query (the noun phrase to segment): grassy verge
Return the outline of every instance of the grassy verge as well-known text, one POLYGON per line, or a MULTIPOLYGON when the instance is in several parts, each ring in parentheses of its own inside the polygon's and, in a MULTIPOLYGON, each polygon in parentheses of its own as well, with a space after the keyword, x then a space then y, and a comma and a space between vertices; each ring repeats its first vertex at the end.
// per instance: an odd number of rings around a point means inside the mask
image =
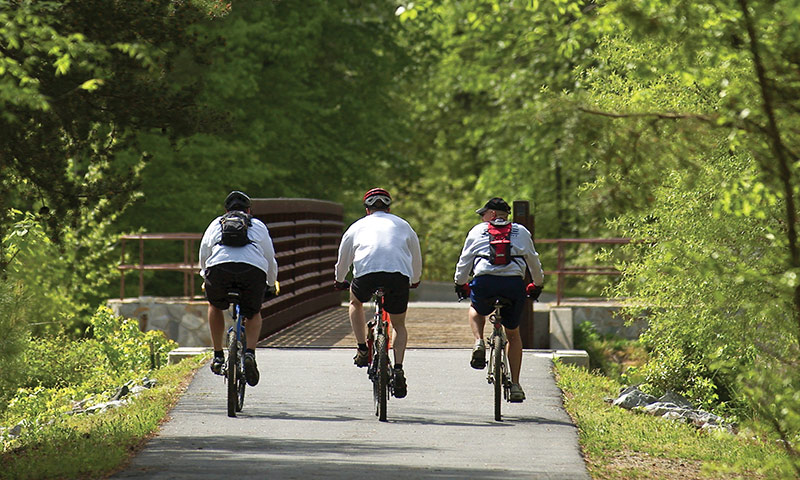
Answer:
POLYGON ((196 371, 207 359, 207 354, 184 360, 176 365, 167 366, 153 373, 151 377, 157 380, 156 386, 141 393, 131 404, 99 414, 60 417, 52 423, 33 430, 24 439, 22 446, 14 450, 2 453, 2 468, 0 474, 1 479, 92 478, 103 478, 123 466, 132 454, 138 450, 146 439, 155 432, 188 384, 196 371))
POLYGON ((637 414, 608 403, 603 399, 616 397, 621 385, 609 378, 568 365, 556 364, 556 380, 564 393, 565 407, 578 428, 580 444, 592 478, 596 480, 629 479, 747 479, 794 478, 788 470, 781 470, 786 463, 785 453, 776 445, 770 445, 754 439, 752 434, 703 433, 688 425, 642 414, 637 414))

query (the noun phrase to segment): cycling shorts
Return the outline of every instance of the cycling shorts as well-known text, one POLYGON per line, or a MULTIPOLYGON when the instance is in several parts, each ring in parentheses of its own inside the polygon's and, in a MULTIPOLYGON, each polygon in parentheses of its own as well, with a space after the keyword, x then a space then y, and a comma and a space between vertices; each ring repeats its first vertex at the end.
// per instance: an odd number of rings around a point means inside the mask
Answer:
POLYGON ((205 280, 205 290, 206 298, 211 305, 222 310, 228 309, 230 305, 226 294, 233 289, 240 291, 240 311, 244 318, 250 318, 260 312, 266 288, 266 273, 258 267, 244 263, 231 262, 218 264, 208 268, 205 280))
POLYGON ((472 307, 481 315, 489 315, 494 309, 494 297, 502 297, 508 299, 512 304, 501 309, 502 323, 506 328, 514 329, 519 326, 526 297, 524 279, 519 276, 478 275, 470 283, 471 292, 470 297, 472 307))
POLYGON ((382 287, 384 290, 384 310, 391 314, 401 314, 407 311, 409 296, 409 278, 401 273, 374 272, 353 279, 351 283, 351 291, 358 300, 363 303, 369 301, 377 288, 382 287))

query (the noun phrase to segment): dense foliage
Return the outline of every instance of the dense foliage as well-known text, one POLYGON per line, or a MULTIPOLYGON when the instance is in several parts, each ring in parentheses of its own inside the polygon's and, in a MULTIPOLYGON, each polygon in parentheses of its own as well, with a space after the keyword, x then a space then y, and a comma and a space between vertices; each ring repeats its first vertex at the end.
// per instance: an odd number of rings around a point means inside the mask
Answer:
POLYGON ((74 403, 85 399, 98 404, 112 395, 118 387, 132 380, 139 380, 155 368, 165 363, 167 355, 176 345, 160 331, 141 332, 136 320, 117 317, 106 307, 100 307, 89 321, 94 337, 72 341, 56 336, 45 337, 27 343, 22 350, 18 361, 4 369, 3 375, 11 379, 15 388, 4 389, 0 394, 0 419, 3 425, 13 425, 22 420, 34 423, 43 423, 49 420, 48 416, 60 415, 71 410, 74 403))
MULTIPOLYGON (((3 270, 15 283, 8 295, 32 295, 31 286, 42 283, 44 301, 33 310, 38 323, 54 322, 79 329, 67 312, 91 311, 107 284, 114 231, 201 231, 220 208, 221 199, 230 188, 243 188, 256 197, 311 197, 344 202, 348 221, 360 215, 359 193, 376 183, 390 189, 397 200, 392 210, 408 219, 420 234, 425 257, 425 280, 449 280, 465 233, 476 220, 473 210, 492 196, 532 201, 536 238, 628 236, 635 240, 619 265, 625 274, 613 293, 630 297, 632 313, 647 308, 651 327, 642 340, 651 351, 650 360, 634 372, 654 393, 674 388, 711 409, 764 419, 796 460, 800 413, 800 244, 797 213, 800 196, 800 91, 800 9, 793 0, 645 1, 418 0, 397 5, 386 1, 236 2, 229 9, 218 2, 160 2, 8 2, 2 3, 0 115, 3 270)), ((12 325, 20 315, 10 302, 0 302, 12 325)), ((545 268, 553 268, 555 254, 541 247, 545 268)), ((13 357, 18 348, 11 344, 1 354, 13 357)))

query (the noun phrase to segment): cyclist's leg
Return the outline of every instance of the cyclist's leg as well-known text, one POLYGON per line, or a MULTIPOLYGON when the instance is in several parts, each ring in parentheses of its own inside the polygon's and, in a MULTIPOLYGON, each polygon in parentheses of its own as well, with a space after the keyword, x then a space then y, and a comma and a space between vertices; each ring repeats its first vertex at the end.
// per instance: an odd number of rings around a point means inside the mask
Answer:
POLYGON ((216 265, 209 268, 205 281, 205 294, 206 298, 209 303, 208 314, 209 330, 214 350, 219 353, 223 348, 223 337, 225 330, 224 312, 229 306, 227 299, 228 286, 231 280, 229 275, 220 265, 216 265))
POLYGON ((405 322, 409 299, 409 278, 402 274, 394 272, 395 273, 383 273, 378 278, 385 289, 384 306, 385 310, 389 315, 394 332, 392 339, 393 348, 394 352, 395 364, 402 364, 404 359, 404 354, 408 339, 408 335, 405 322))
POLYGON ((519 379, 521 367, 523 351, 522 342, 519 327, 513 329, 505 328, 506 335, 508 340, 508 354, 509 366, 511 371, 512 383, 519 384, 519 379))
POLYGON ((348 311, 351 325, 355 338, 358 344, 364 344, 366 341, 366 324, 363 304, 371 299, 373 293, 378 286, 375 281, 376 277, 375 272, 357 277, 352 279, 351 286, 348 311))
POLYGON ((225 329, 224 311, 214 306, 209 304, 208 309, 208 313, 209 329, 214 350, 218 351, 223 349, 223 337, 225 329))
POLYGON ((246 319, 245 327, 245 331, 247 343, 246 348, 249 349, 256 349, 258 342, 262 324, 262 318, 260 312, 257 313, 246 319))
POLYGON ((486 316, 478 313, 473 306, 470 306, 469 311, 468 317, 470 325, 475 341, 482 341, 484 337, 484 331, 486 319, 486 316))
POLYGON ((389 314, 392 326, 394 330, 394 335, 392 339, 392 346, 394 353, 394 360, 395 364, 403 364, 404 354, 407 344, 408 336, 405 322, 406 316, 406 312, 398 314, 391 313, 389 314))
POLYGON ((483 342, 486 316, 490 314, 494 308, 493 301, 489 301, 491 297, 495 296, 494 280, 491 275, 476 276, 470 283, 471 290, 470 297, 469 322, 476 343, 479 341, 483 342))
POLYGON ((363 304, 355 295, 351 290, 348 310, 351 326, 357 343, 362 344, 366 342, 366 324, 363 304))

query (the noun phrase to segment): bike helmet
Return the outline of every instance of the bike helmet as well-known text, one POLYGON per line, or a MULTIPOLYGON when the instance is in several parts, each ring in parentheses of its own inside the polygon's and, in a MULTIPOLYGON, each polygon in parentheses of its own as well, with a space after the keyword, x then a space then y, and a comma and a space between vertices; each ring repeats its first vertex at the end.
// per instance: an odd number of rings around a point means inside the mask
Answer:
POLYGON ((225 207, 226 211, 240 210, 242 211, 246 210, 251 207, 251 201, 249 196, 244 193, 240 191, 231 191, 228 195, 225 200, 225 207))
POLYGON ((392 200, 389 192, 381 188, 374 188, 365 193, 363 199, 364 207, 379 209, 388 208, 391 204, 392 200))

